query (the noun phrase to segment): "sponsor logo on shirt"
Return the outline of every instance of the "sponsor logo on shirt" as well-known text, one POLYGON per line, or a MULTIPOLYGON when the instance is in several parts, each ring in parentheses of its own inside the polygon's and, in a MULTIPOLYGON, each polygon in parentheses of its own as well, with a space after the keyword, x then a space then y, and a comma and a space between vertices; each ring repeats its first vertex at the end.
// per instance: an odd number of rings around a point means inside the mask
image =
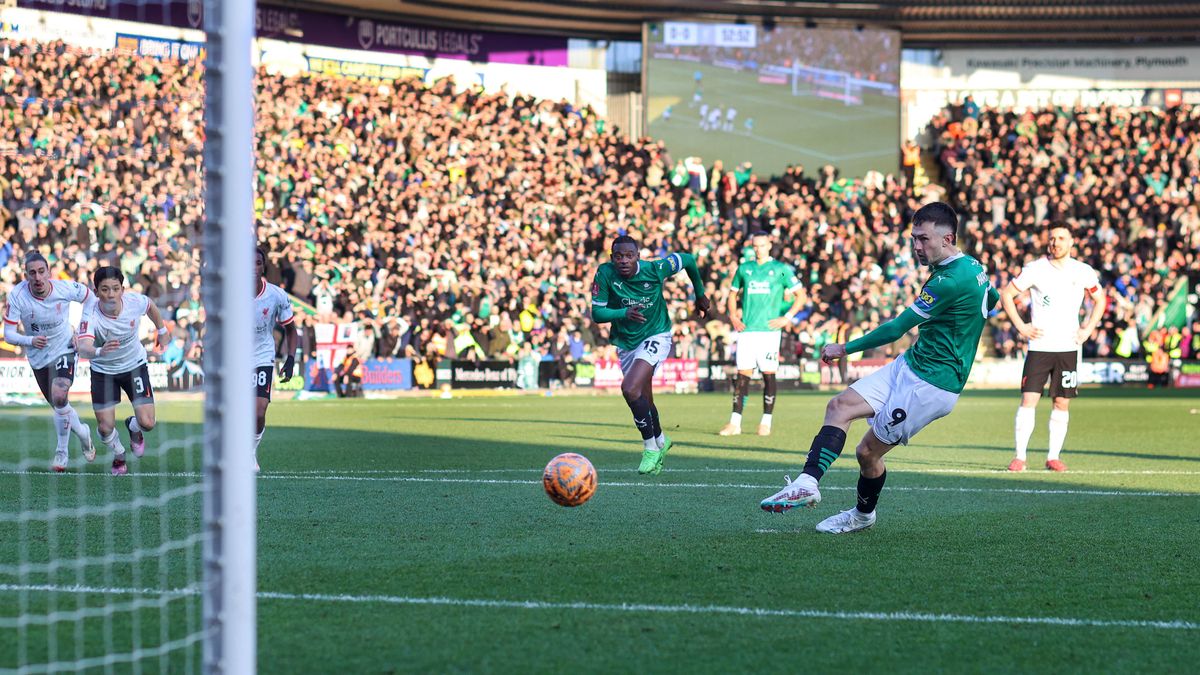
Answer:
POLYGON ((922 311, 926 311, 930 310, 937 300, 937 296, 932 293, 927 289, 922 289, 916 301, 915 306, 922 311))

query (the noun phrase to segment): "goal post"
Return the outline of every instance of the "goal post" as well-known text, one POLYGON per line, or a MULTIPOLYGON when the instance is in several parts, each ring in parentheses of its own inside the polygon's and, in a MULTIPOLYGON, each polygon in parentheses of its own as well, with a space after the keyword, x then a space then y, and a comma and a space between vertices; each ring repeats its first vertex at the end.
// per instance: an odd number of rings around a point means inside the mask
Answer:
POLYGON ((204 27, 207 37, 205 125, 206 132, 205 155, 206 177, 202 288, 209 340, 205 354, 206 391, 204 413, 205 546, 204 553, 203 619, 206 632, 203 651, 205 673, 255 673, 256 663, 256 499, 252 452, 254 428, 251 345, 253 338, 253 271, 255 246, 252 191, 254 130, 252 51, 255 21, 255 0, 205 0, 204 27))

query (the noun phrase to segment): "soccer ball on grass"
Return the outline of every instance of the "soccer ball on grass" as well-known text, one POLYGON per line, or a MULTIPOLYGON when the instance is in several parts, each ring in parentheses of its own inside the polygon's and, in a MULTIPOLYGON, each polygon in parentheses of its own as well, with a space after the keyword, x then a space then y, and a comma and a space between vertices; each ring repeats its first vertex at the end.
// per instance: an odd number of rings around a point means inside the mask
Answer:
POLYGON ((550 499, 560 505, 570 507, 578 506, 589 500, 595 492, 597 485, 597 474, 593 466, 587 458, 575 453, 564 453, 553 458, 546 466, 543 475, 543 486, 550 499))

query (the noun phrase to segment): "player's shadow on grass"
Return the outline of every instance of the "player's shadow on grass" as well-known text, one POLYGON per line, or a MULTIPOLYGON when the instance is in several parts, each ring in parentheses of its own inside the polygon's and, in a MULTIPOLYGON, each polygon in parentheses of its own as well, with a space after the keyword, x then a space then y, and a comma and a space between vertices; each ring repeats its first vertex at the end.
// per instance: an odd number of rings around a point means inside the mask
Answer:
MULTIPOLYGON (((689 448, 733 452, 752 452, 758 454, 780 455, 780 461, 791 463, 799 461, 802 465, 808 451, 807 443, 801 448, 798 442, 795 448, 784 448, 747 444, 720 444, 695 440, 689 436, 681 436, 674 430, 669 428, 664 431, 672 438, 675 448, 689 448)), ((628 434, 619 437, 615 436, 604 440, 613 442, 630 444, 631 448, 641 448, 641 440, 632 425, 624 425, 628 430, 628 434)), ((567 434, 555 434, 547 437, 573 441, 594 441, 596 437, 567 434)), ((761 442, 758 436, 750 435, 757 441, 761 442)))
MULTIPOLYGON (((562 452, 578 452, 588 457, 601 473, 601 482, 641 483, 620 488, 643 490, 654 503, 678 497, 661 491, 678 484, 705 484, 720 490, 744 490, 746 494, 726 495, 722 500, 735 502, 752 514, 780 480, 771 470, 789 468, 802 460, 800 453, 788 454, 786 463, 759 454, 753 457, 736 454, 691 456, 687 452, 696 447, 683 443, 667 459, 664 472, 658 476, 639 476, 634 473, 641 455, 635 443, 618 449, 609 445, 611 439, 590 438, 591 442, 565 446, 547 442, 546 437, 497 437, 493 429, 483 426, 474 437, 449 439, 435 434, 389 433, 348 429, 315 430, 310 427, 275 427, 258 452, 263 471, 258 483, 263 507, 273 512, 270 494, 279 491, 281 484, 295 480, 337 492, 356 485, 351 491, 390 492, 407 485, 437 485, 441 495, 450 496, 527 484, 529 495, 540 495, 540 472, 551 457, 562 452)), ((937 494, 992 495, 989 500, 1032 500, 1064 498, 1079 500, 1120 498, 1122 492, 1181 492, 1182 483, 1166 479, 1157 487, 1125 488, 1109 480, 1045 472, 972 474, 922 472, 922 467, 906 466, 899 469, 887 484, 899 488, 892 495, 937 494), (1047 490, 1045 497, 1022 494, 1027 489, 1047 490), (1086 495, 1098 491, 1114 494, 1086 495)), ((857 480, 857 465, 852 451, 841 456, 822 485, 828 487, 830 506, 853 504, 853 490, 857 480)), ((1014 501, 1011 508, 1026 508, 1014 501)))
MULTIPOLYGON (((1200 462, 1200 456, 1150 454, 1138 452, 1123 452, 1075 448, 1065 448, 1064 452, 1070 455, 1081 455, 1104 456, 1152 460, 1200 462)), ((1014 452, 1011 446, 978 445, 962 444, 938 444, 930 443, 922 445, 934 448, 979 450, 994 451, 1010 455, 1014 452)))

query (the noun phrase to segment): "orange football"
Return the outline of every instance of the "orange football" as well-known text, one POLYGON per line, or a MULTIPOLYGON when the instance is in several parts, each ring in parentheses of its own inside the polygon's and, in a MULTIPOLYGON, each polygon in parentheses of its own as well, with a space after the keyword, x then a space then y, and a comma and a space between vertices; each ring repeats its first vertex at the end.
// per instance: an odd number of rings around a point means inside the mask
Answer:
POLYGON ((587 458, 575 453, 564 453, 553 458, 545 468, 543 476, 543 486, 550 499, 561 506, 574 507, 583 504, 594 495, 597 485, 597 474, 593 466, 587 458))

